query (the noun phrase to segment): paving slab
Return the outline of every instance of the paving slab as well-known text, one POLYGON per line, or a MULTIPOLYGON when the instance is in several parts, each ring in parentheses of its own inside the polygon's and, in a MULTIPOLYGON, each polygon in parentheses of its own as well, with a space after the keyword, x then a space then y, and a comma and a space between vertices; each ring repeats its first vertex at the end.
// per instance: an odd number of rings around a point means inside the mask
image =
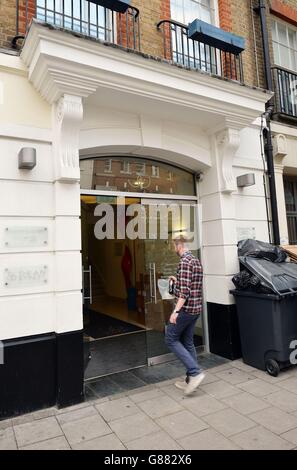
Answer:
POLYGON ((222 371, 230 368, 231 366, 232 368, 232 361, 229 361, 225 363, 218 366, 211 367, 208 369, 210 373, 215 374, 222 371))
POLYGON ((295 428, 285 433, 281 434, 280 438, 281 437, 285 439, 296 446, 297 446, 297 428, 295 428))
POLYGON ((162 391, 168 395, 176 401, 182 406, 184 406, 187 401, 191 400, 196 397, 199 396, 205 395, 205 393, 199 388, 194 391, 191 395, 187 396, 185 396, 183 390, 179 389, 174 385, 170 385, 162 388, 162 391))
POLYGON ((223 398, 222 401, 225 405, 234 409, 240 413, 244 415, 248 415, 254 412, 270 407, 269 403, 267 403, 262 399, 258 398, 251 394, 246 392, 243 392, 236 395, 230 396, 232 397, 223 398))
POLYGON ((96 407, 101 416, 108 422, 117 419, 125 417, 139 412, 139 409, 131 399, 126 397, 96 405, 96 407))
POLYGON ((273 432, 278 435, 293 429, 297 427, 297 417, 291 414, 285 412, 276 407, 272 407, 264 410, 259 411, 250 415, 249 417, 262 426, 273 432))
POLYGON ((67 441, 64 436, 60 436, 58 437, 39 442, 23 447, 20 448, 20 450, 70 450, 70 447, 67 441))
POLYGON ((15 437, 14 432, 12 427, 8 427, 0 430, 0 450, 16 450, 17 446, 15 437))
POLYGON ((232 367, 235 367, 241 370, 246 372, 250 372, 253 374, 257 369, 249 365, 244 363, 242 359, 238 359, 234 361, 232 361, 232 367))
POLYGON ((269 383, 273 384, 277 384, 292 377, 297 377, 297 367, 295 366, 289 368, 285 370, 281 370, 278 376, 274 377, 270 375, 265 371, 257 370, 257 368, 253 374, 269 383))
POLYGON ((67 422, 61 425, 63 431, 68 441, 71 446, 78 444, 81 442, 93 439, 111 433, 111 430, 104 420, 98 414, 91 416, 83 418, 78 420, 67 422))
POLYGON ((33 421, 29 423, 14 425, 14 430, 18 446, 18 447, 22 447, 52 438, 57 437, 63 434, 61 428, 58 423, 55 417, 50 417, 37 420, 33 421))
POLYGON ((136 393, 131 393, 128 395, 129 397, 133 402, 139 404, 137 403, 143 402, 147 400, 152 399, 156 397, 160 397, 165 396, 165 394, 162 389, 156 388, 158 387, 154 387, 152 388, 151 386, 148 388, 145 387, 145 389, 141 391, 141 389, 136 393))
POLYGON ((76 410, 70 411, 60 414, 56 415, 56 417, 60 425, 62 425, 69 422, 74 421, 90 416, 97 415, 97 411, 94 406, 87 406, 89 407, 80 408, 76 410))
POLYGON ((239 389, 241 389, 258 397, 263 397, 278 391, 280 390, 278 386, 273 385, 261 379, 257 378, 258 379, 251 380, 247 382, 238 384, 239 389))
POLYGON ((202 417, 208 424, 226 437, 229 437, 233 435, 256 426, 255 422, 243 415, 232 409, 228 408, 227 409, 202 417))
POLYGON ((263 398, 266 402, 273 406, 275 406, 287 412, 293 412, 297 410, 297 394, 290 392, 286 390, 282 390, 275 392, 263 398))
POLYGON ((182 447, 187 450, 236 450, 241 449, 236 444, 225 437, 214 429, 207 429, 191 435, 181 439, 179 441, 182 447))
POLYGON ((0 430, 2 430, 6 429, 10 427, 12 427, 12 419, 6 419, 8 420, 4 420, 0 421, 0 430))
POLYGON ((215 374, 219 379, 224 380, 229 383, 233 385, 238 385, 236 384, 247 382, 247 381, 255 379, 255 376, 251 374, 238 369, 234 367, 232 367, 232 368, 224 370, 215 374))
POLYGON ((294 376, 286 379, 278 383, 278 386, 281 388, 291 392, 297 394, 297 377, 294 376))
POLYGON ((93 439, 92 440, 84 441, 78 444, 72 446, 72 449, 77 450, 106 450, 104 451, 112 450, 116 451, 117 450, 124 450, 126 449, 122 442, 118 438, 115 434, 109 434, 104 436, 93 439))
POLYGON ((204 394, 199 396, 187 398, 183 403, 183 406, 189 410, 190 412, 199 417, 202 417, 206 415, 220 411, 228 407, 227 405, 211 396, 206 394, 204 394))
POLYGON ((157 424, 161 426, 171 437, 178 440, 186 436, 202 430, 207 428, 209 426, 199 418, 195 416, 188 410, 184 410, 179 412, 160 418, 156 420, 157 424))
POLYGON ((182 410, 182 407, 174 400, 170 397, 166 395, 162 396, 153 398, 140 403, 138 403, 139 408, 143 411, 149 416, 153 419, 157 419, 157 418, 171 414, 182 410))
POLYGON ((220 381, 213 382, 209 384, 202 384, 200 387, 201 390, 215 398, 219 399, 239 393, 240 393, 240 390, 236 387, 222 380, 218 380, 220 381))
POLYGON ((127 443, 127 448, 131 450, 180 450, 183 448, 179 444, 166 433, 163 431, 162 431, 131 441, 127 443))
POLYGON ((292 449, 295 445, 289 443, 288 441, 276 435, 267 429, 260 426, 243 432, 231 437, 232 441, 243 449, 246 450, 288 450, 292 449))
POLYGON ((112 421, 110 422, 110 426, 112 430, 124 444, 128 442, 156 432, 160 431, 160 427, 151 419, 143 412, 139 412, 139 413, 112 421))

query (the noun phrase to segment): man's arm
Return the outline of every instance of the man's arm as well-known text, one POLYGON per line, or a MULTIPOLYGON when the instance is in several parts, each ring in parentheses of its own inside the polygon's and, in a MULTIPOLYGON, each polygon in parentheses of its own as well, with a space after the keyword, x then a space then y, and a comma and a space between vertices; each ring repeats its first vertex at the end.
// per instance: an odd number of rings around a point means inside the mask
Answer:
POLYGON ((178 300, 174 310, 170 317, 170 323, 174 323, 175 325, 178 315, 178 313, 182 308, 186 300, 186 299, 183 298, 181 296, 178 300))
POLYGON ((191 266, 188 260, 182 260, 178 277, 179 277, 180 288, 179 297, 175 308, 170 318, 170 322, 175 324, 177 319, 178 313, 181 310, 190 294, 190 289, 192 274, 191 266))

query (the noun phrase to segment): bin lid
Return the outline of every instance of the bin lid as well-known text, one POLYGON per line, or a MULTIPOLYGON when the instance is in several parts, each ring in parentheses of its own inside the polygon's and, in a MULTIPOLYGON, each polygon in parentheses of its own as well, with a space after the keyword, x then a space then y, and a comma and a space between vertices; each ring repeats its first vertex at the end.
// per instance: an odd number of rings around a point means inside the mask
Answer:
POLYGON ((284 296, 290 294, 297 294, 297 264, 285 262, 279 263, 272 262, 264 259, 256 258, 249 256, 239 256, 239 262, 243 265, 260 279, 262 285, 270 289, 279 296, 284 296))

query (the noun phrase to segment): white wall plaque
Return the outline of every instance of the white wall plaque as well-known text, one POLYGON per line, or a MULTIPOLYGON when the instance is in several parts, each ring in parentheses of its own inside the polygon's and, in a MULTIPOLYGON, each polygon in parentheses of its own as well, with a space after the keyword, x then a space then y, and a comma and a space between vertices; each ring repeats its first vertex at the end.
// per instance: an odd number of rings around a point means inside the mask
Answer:
POLYGON ((256 231, 255 227, 237 227, 237 239, 238 241, 246 239, 256 239, 256 231))
POLYGON ((6 268, 4 271, 4 287, 11 288, 23 288, 27 287, 45 285, 48 281, 48 266, 44 265, 40 265, 38 266, 32 266, 20 267, 6 268))
POLYGON ((36 247, 47 246, 48 242, 48 228, 44 226, 13 226, 11 227, 5 227, 4 232, 4 246, 8 248, 31 247, 36 247))

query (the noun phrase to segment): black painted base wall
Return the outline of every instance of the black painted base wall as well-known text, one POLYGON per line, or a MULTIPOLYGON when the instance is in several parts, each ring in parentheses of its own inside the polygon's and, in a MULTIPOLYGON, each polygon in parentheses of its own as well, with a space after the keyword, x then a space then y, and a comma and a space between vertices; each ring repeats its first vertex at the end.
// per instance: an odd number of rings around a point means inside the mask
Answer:
POLYGON ((4 341, 4 364, 0 366, 0 419, 11 417, 56 405, 61 407, 83 402, 83 335, 82 331, 57 334, 53 333, 4 341))
POLYGON ((209 338, 210 352, 221 356, 231 360, 234 360, 242 357, 240 338, 239 328, 237 314, 235 305, 226 305, 211 303, 207 303, 209 338))

